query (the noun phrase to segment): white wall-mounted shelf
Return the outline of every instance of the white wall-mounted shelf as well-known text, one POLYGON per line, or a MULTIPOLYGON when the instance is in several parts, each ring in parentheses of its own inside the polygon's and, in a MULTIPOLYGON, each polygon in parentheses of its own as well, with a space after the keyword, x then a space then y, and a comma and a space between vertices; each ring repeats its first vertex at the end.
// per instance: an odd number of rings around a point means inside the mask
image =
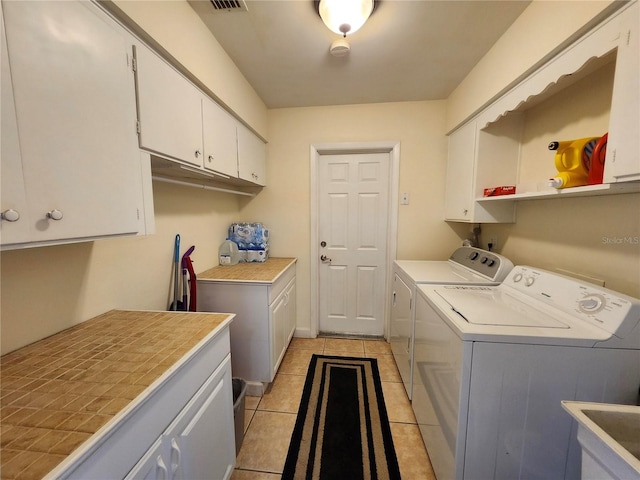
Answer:
POLYGON ((592 185, 554 190, 548 190, 533 192, 515 193, 517 194, 488 197, 475 198, 477 202, 500 202, 519 201, 556 198, 595 196, 635 193, 640 193, 640 182, 624 182, 626 183, 592 185))

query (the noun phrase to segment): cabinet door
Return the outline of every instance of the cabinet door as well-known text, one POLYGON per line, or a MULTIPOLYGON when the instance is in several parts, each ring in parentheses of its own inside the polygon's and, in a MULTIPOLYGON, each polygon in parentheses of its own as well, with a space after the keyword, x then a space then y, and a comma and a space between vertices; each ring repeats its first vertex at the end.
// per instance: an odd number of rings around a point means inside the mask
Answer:
POLYGON ((238 174, 240 178, 262 186, 266 185, 266 147, 263 141, 242 125, 238 125, 237 129, 238 149, 238 174))
POLYGON ((640 59, 640 28, 638 24, 638 6, 637 1, 621 18, 621 28, 616 61, 614 86, 611 105, 610 120, 604 176, 604 183, 640 180, 640 153, 638 137, 638 132, 640 128, 640 103, 638 83, 638 74, 640 59))
POLYGON ((287 320, 288 322, 286 330, 285 347, 285 351, 288 346, 295 332, 296 327, 297 323, 297 319, 296 286, 296 281, 295 276, 287 288, 286 292, 287 298, 287 320))
POLYGON ((473 178, 476 148, 476 122, 470 122, 451 134, 449 138, 449 150, 445 189, 445 220, 471 221, 473 212, 473 178))
POLYGON ((19 144, 17 125, 7 50, 3 26, 4 22, 0 20, 0 34, 1 60, 0 77, 1 96, 0 103, 1 125, 2 129, 0 147, 1 179, 0 192, 1 198, 0 207, 3 217, 0 223, 0 235, 2 242, 8 244, 29 242, 30 236, 27 203, 19 144))
POLYGON ((219 106, 207 98, 203 98, 202 103, 203 131, 204 155, 204 168, 227 176, 233 178, 238 178, 238 151, 236 133, 237 121, 219 106))
POLYGON ((169 470, 165 460, 163 438, 157 440, 149 450, 127 475, 124 480, 130 480, 134 479, 139 480, 164 480, 169 478, 169 470))
POLYGON ((138 104, 138 116, 140 124, 140 147, 151 152, 199 166, 203 165, 202 122, 201 100, 203 96, 200 91, 176 70, 148 48, 141 46, 136 46, 136 69, 138 104))
POLYGON ((271 325, 271 377, 274 378, 282 358, 286 349, 287 325, 289 324, 287 306, 287 296, 285 289, 270 307, 271 325))
POLYGON ((135 97, 130 44, 125 32, 91 2, 4 2, 3 9, 23 174, 29 210, 25 216, 29 220, 34 242, 138 232, 138 222, 139 158, 135 129, 135 97), (56 211, 51 218, 46 213, 56 211))
POLYGON ((393 355, 400 374, 409 398, 411 400, 411 377, 413 329, 412 304, 412 289, 404 283, 396 273, 394 276, 391 307, 390 326, 390 341, 393 355))
POLYGON ((168 464, 174 478, 197 479, 229 479, 235 464, 235 434, 231 369, 230 357, 228 356, 202 387, 168 429, 165 436, 169 452, 168 464))

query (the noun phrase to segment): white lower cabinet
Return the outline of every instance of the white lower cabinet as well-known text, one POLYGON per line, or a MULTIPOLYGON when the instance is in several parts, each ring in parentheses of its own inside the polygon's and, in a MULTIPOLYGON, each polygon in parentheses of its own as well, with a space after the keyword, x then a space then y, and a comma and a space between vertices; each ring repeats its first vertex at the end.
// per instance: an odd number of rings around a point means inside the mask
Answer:
POLYGON ((167 429, 125 478, 130 479, 198 479, 203 478, 228 479, 233 471, 235 454, 233 408, 233 400, 229 392, 232 382, 229 356, 227 357, 175 419, 167 429))
POLYGON ((293 262, 272 282, 214 280, 198 278, 198 310, 208 312, 229 312, 237 315, 230 326, 232 368, 233 376, 242 378, 246 381, 268 383, 273 381, 296 327, 296 283, 295 262, 293 262))
POLYGON ((206 479, 225 480, 231 477, 236 458, 229 330, 226 326, 212 337, 202 342, 185 357, 166 370, 165 374, 113 420, 106 429, 97 433, 76 452, 48 475, 46 479, 112 479, 116 478, 139 479, 206 479))

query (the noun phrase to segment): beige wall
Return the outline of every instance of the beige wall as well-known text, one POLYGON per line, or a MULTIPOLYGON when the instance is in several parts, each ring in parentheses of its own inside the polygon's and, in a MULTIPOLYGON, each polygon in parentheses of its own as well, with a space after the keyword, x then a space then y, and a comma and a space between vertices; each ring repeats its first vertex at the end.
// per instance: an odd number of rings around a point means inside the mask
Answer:
POLYGON ((391 141, 400 141, 400 168, 399 191, 410 193, 410 205, 399 205, 397 240, 397 258, 414 259, 445 259, 461 241, 458 233, 465 235, 470 227, 466 225, 449 225, 442 221, 443 213, 444 181, 447 145, 444 129, 444 101, 304 108, 269 110, 268 185, 258 197, 252 200, 243 200, 242 216, 247 220, 263 221, 271 231, 271 253, 276 256, 298 256, 298 328, 302 331, 310 328, 310 262, 315 260, 310 258, 310 145, 325 143, 391 141))
POLYGON ((517 223, 512 225, 483 225, 483 239, 485 243, 490 236, 497 236, 500 245, 499 250, 516 264, 526 264, 562 273, 570 272, 603 281, 606 287, 640 299, 640 194, 626 194, 596 197, 539 200, 520 202, 517 212, 517 223))

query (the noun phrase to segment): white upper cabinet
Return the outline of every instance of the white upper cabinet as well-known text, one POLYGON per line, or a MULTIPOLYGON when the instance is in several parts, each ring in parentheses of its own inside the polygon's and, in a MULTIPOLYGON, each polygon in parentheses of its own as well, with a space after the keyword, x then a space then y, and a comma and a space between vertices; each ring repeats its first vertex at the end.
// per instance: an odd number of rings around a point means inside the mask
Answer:
POLYGON ((473 214, 473 206, 472 189, 476 147, 476 122, 472 121, 457 130, 449 136, 449 146, 445 190, 445 219, 456 221, 471 221, 473 214))
MULTIPOLYGON (((492 135, 485 135, 478 131, 476 120, 472 120, 458 129, 449 136, 449 152, 445 190, 445 220, 475 223, 511 223, 515 221, 515 209, 513 205, 497 204, 481 204, 475 201, 474 185, 486 182, 483 178, 495 174, 505 176, 509 175, 504 168, 502 172, 493 172, 492 169, 483 170, 479 158, 480 152, 487 149, 480 149, 493 139, 492 135)), ((494 153, 502 158, 514 155, 514 149, 517 149, 517 142, 511 142, 510 149, 503 138, 501 147, 494 153)), ((512 164, 507 157, 506 165, 512 164)), ((494 162, 499 166, 505 162, 494 162)), ((498 180, 494 177, 492 181, 498 180)))
MULTIPOLYGON (((0 79, 1 95, 0 103, 1 125, 2 129, 0 147, 1 171, 1 183, 0 188, 2 215, 0 223, 0 233, 3 244, 13 244, 29 242, 31 237, 30 226, 27 220, 27 201, 23 175, 17 126, 17 122, 9 66, 4 30, 2 30, 0 79)), ((0 28, 4 28, 2 23, 0 28)))
POLYGON ((140 161, 135 130, 135 97, 133 71, 131 66, 132 50, 124 31, 96 6, 88 2, 2 2, 4 29, 2 55, 2 248, 17 248, 24 244, 49 244, 138 232, 139 226, 140 161))
POLYGON ((234 178, 238 177, 238 149, 236 131, 237 122, 230 115, 214 102, 207 98, 202 98, 202 105, 203 132, 204 152, 204 168, 208 170, 234 178))
POLYGON ((146 47, 137 46, 136 51, 137 90, 138 96, 138 113, 140 125, 139 139, 141 148, 156 153, 197 166, 202 166, 203 150, 202 121, 201 106, 202 94, 198 89, 156 54, 146 47))
POLYGON ((632 2, 623 6, 598 25, 564 49, 450 135, 450 141, 445 216, 447 220, 474 222, 513 222, 515 218, 515 200, 572 196, 586 196, 636 192, 640 189, 640 165, 637 133, 640 129, 638 93, 638 2, 632 2), (608 138, 603 183, 562 189, 549 188, 548 180, 556 175, 554 152, 547 149, 549 142, 602 136, 607 132, 608 138), (503 186, 516 186, 516 195, 484 197, 484 189, 503 186))
POLYGON ((138 45, 136 49, 136 62, 140 147, 156 156, 152 165, 161 175, 191 181, 211 180, 240 185, 265 185, 266 153, 264 142, 205 94, 175 68, 146 46, 138 45))
POLYGON ((266 186, 266 146, 262 140, 257 137, 244 126, 238 125, 237 131, 238 149, 238 166, 239 178, 262 186, 266 186))
POLYGON ((617 41, 617 57, 611 111, 604 177, 604 183, 640 180, 640 149, 638 134, 640 130, 639 69, 640 52, 639 41, 640 32, 638 22, 639 10, 637 1, 628 13, 620 18, 620 35, 617 41))

